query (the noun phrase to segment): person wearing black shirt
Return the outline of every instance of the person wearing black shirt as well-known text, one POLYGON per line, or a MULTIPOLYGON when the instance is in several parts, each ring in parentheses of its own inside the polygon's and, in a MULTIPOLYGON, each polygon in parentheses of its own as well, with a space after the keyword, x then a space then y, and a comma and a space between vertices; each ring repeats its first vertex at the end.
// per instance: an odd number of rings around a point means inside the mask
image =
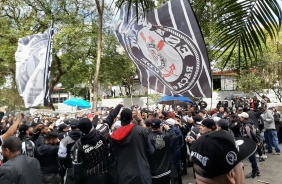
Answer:
POLYGON ((42 183, 45 184, 59 184, 60 182, 59 170, 58 157, 58 148, 59 150, 58 142, 59 144, 58 134, 53 132, 50 132, 46 137, 46 143, 42 145, 37 148, 37 158, 40 164, 41 171, 42 175, 42 183))
POLYGON ((33 134, 33 128, 28 126, 27 124, 24 124, 19 127, 19 138, 21 139, 22 143, 22 154, 32 157, 36 156, 35 155, 35 145, 31 139, 31 136, 29 135, 33 134))
POLYGON ((260 104, 260 100, 256 98, 258 97, 255 96, 253 97, 254 109, 258 109, 258 108, 260 104))
POLYGON ((73 172, 71 156, 71 150, 76 141, 80 138, 81 134, 81 133, 77 127, 79 122, 78 120, 74 119, 70 121, 70 125, 72 130, 69 134, 69 135, 63 138, 60 142, 60 144, 58 154, 58 159, 60 167, 60 171, 61 176, 64 176, 66 174, 65 184, 70 184, 74 183, 74 179, 73 172))
POLYGON ((69 129, 70 127, 65 123, 63 123, 59 125, 58 128, 59 140, 61 140, 65 137, 69 135, 69 129))
POLYGON ((50 132, 49 128, 47 126, 43 126, 41 130, 40 129, 40 133, 37 139, 36 140, 35 142, 34 140, 35 146, 37 148, 45 143, 46 141, 47 134, 50 132))
POLYGON ((200 102, 198 104, 200 108, 200 110, 205 109, 207 107, 207 103, 202 99, 200 99, 200 102))
POLYGON ((39 163, 35 158, 30 157, 21 154, 22 146, 22 144, 19 138, 13 136, 6 139, 5 139, 2 145, 2 152, 4 159, 4 163, 0 168, 0 183, 7 184, 7 183, 26 184, 31 184, 35 183, 37 184, 41 184, 40 168, 39 163))
POLYGON ((241 133, 240 130, 242 126, 242 124, 238 118, 237 114, 232 114, 230 115, 229 116, 229 127, 232 131, 234 135, 234 137, 241 137, 241 133))
POLYGON ((149 142, 154 149, 154 150, 149 156, 149 161, 152 178, 152 184, 170 184, 170 177, 171 169, 170 171, 171 163, 171 145, 172 131, 168 125, 164 125, 164 127, 166 131, 164 132, 163 133, 160 129, 161 122, 162 123, 160 119, 154 119, 151 124, 152 128, 152 130, 149 134, 148 138, 149 142))

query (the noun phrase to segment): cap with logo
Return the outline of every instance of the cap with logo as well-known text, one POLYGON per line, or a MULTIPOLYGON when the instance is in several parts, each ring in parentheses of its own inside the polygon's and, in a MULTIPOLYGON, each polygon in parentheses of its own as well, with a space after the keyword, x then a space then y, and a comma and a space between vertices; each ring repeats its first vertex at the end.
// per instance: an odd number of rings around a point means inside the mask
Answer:
POLYGON ((192 162, 200 167, 200 169, 194 167, 197 174, 203 177, 211 178, 228 173, 230 171, 241 161, 255 153, 257 147, 256 146, 255 142, 250 139, 241 137, 234 139, 228 132, 224 131, 216 131, 211 133, 202 135, 192 146, 191 150, 191 156, 192 162))
POLYGON ((198 114, 194 116, 193 119, 196 124, 200 125, 203 120, 203 118, 199 115, 198 114))
POLYGON ((151 125, 153 128, 159 128, 162 122, 160 119, 155 118, 155 119, 152 120, 151 125))

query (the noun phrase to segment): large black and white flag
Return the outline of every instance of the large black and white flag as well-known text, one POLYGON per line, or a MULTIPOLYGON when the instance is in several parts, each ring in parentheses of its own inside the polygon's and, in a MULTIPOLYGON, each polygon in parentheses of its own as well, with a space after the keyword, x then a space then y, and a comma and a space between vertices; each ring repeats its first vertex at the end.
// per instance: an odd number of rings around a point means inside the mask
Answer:
POLYGON ((23 98, 26 109, 33 106, 40 106, 42 105, 47 106, 50 101, 48 85, 52 60, 51 53, 52 47, 52 43, 53 29, 48 29, 42 34, 37 34, 25 37, 26 38, 20 38, 18 42, 18 48, 15 54, 16 64, 16 80, 19 93, 22 98, 23 98))
POLYGON ((164 5, 160 8, 155 10, 140 14, 137 21, 136 8, 133 6, 131 7, 128 18, 128 3, 124 4, 120 11, 120 16, 116 30, 117 35, 120 42, 128 55, 136 65, 141 83, 145 86, 164 94, 170 95, 173 94, 196 97, 211 97, 212 89, 211 84, 210 67, 204 40, 196 19, 190 5, 187 0, 173 0, 164 5))

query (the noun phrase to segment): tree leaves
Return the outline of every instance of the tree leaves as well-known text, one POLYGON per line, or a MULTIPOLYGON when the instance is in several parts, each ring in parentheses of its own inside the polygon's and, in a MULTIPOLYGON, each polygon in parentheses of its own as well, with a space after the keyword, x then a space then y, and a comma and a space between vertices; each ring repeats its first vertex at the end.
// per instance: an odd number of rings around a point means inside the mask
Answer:
POLYGON ((137 7, 141 7, 138 5, 141 5, 143 11, 145 11, 151 9, 153 6, 154 8, 154 2, 156 1, 152 0, 118 0, 116 4, 116 6, 117 6, 119 10, 123 4, 127 2, 128 2, 128 6, 127 17, 129 17, 130 13, 130 9, 132 4, 135 4, 136 10, 136 14, 139 15, 139 8, 137 7))
POLYGON ((251 63, 247 60, 254 62, 257 60, 257 53, 262 54, 263 49, 261 48, 265 47, 266 41, 266 35, 269 35, 271 39, 275 39, 280 28, 282 15, 281 8, 276 0, 246 0, 238 1, 234 0, 226 1, 222 1, 218 0, 215 4, 219 9, 217 14, 220 18, 216 24, 216 30, 215 32, 218 39, 214 45, 214 49, 220 52, 219 58, 224 54, 228 54, 227 60, 224 62, 224 68, 229 61, 228 59, 233 55, 236 48, 239 49, 238 64, 243 64, 241 59, 243 59, 245 67, 251 63))

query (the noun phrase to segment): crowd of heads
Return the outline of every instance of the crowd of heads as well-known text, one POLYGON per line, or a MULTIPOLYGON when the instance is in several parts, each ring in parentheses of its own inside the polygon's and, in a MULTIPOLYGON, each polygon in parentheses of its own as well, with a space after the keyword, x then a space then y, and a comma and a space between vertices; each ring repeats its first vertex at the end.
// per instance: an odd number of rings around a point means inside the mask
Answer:
MULTIPOLYGON (((256 145, 247 140, 240 138, 241 144, 234 138, 242 137, 241 132, 238 132, 238 126, 252 118, 251 114, 254 112, 259 112, 263 113, 266 109, 266 99, 259 101, 256 97, 249 99, 242 97, 235 96, 232 100, 230 98, 218 103, 216 108, 207 111, 207 104, 201 99, 198 104, 194 103, 184 107, 178 106, 174 110, 166 111, 164 108, 151 110, 144 108, 142 109, 136 105, 129 108, 122 108, 115 116, 112 123, 108 123, 107 119, 115 108, 108 108, 103 112, 100 111, 87 113, 79 113, 74 116, 66 114, 44 114, 26 115, 21 119, 15 135, 4 140, 2 147, 2 154, 5 159, 11 159, 15 153, 23 151, 21 141, 26 137, 32 137, 36 135, 43 135, 43 140, 42 144, 57 145, 67 136, 69 132, 79 131, 81 136, 86 136, 95 130, 99 130, 104 134, 112 134, 120 128, 132 124, 143 127, 149 132, 156 131, 165 132, 173 128, 177 134, 181 135, 180 141, 181 149, 184 149, 183 142, 188 145, 190 159, 188 159, 193 165, 197 179, 204 181, 231 172, 240 172, 239 176, 235 173, 236 177, 241 177, 245 174, 240 170, 242 160, 254 153, 256 149, 256 145), (110 127, 105 128, 104 124, 110 125, 110 127), (220 163, 220 167, 213 168, 220 163), (247 143, 243 145, 242 141, 247 143)), ((4 135, 17 119, 12 113, 8 113, 8 115, 3 117, 1 121, 1 135, 4 135)), ((262 132, 263 126, 256 120, 254 126, 262 132)), ((184 174, 187 167, 187 163, 182 163, 181 170, 184 174)), ((271 107, 274 111, 276 109, 271 107)))

